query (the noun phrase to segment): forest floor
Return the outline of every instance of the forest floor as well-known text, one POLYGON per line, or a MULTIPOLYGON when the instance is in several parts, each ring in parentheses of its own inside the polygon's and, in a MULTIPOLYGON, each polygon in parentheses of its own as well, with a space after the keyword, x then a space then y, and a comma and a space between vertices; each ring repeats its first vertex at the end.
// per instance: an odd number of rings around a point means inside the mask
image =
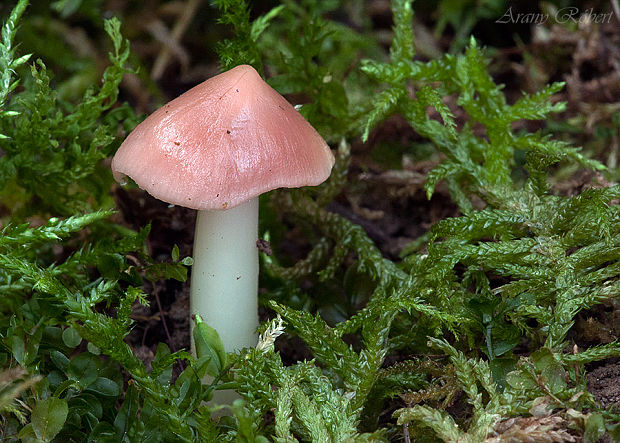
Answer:
MULTIPOLYGON (((566 89, 553 99, 567 102, 566 110, 552 122, 527 122, 528 129, 551 131, 569 121, 573 129, 572 142, 583 146, 588 154, 604 163, 614 165, 619 152, 618 131, 608 139, 601 135, 618 109, 620 93, 620 26, 614 22, 600 26, 586 23, 572 29, 556 25, 545 28, 532 26, 529 41, 495 48, 491 70, 495 80, 506 85, 504 91, 510 103, 524 92, 534 92, 551 81, 566 81, 566 89)), ((439 220, 460 215, 446 189, 439 186, 429 201, 423 189, 426 174, 439 160, 431 156, 415 158, 408 154, 390 151, 393 146, 405 146, 423 142, 402 117, 393 116, 373 131, 365 144, 359 140, 352 145, 352 163, 348 174, 349 186, 328 208, 362 227, 386 257, 397 260, 404 246, 421 235, 439 220)), ((186 283, 171 281, 153 283, 146 293, 154 294, 157 302, 148 307, 136 306, 133 315, 136 324, 128 340, 140 358, 148 364, 153 359, 158 342, 166 342, 173 351, 189 347, 188 314, 189 308, 188 279, 186 283)), ((166 260, 172 244, 178 245, 181 257, 191 255, 195 212, 181 207, 170 207, 141 191, 116 188, 115 199, 120 212, 118 216, 129 228, 136 229, 151 223, 148 245, 153 258, 166 260)), ((570 337, 578 347, 585 347, 594 343, 608 343, 620 338, 620 307, 616 300, 580 314, 570 337)), ((589 366, 588 388, 602 407, 620 409, 620 360, 612 359, 589 366)), ((609 185, 602 175, 573 170, 559 171, 552 192, 571 196, 589 187, 609 185)), ((171 60, 159 81, 165 94, 171 96, 187 87, 187 82, 174 78, 180 67, 171 60)), ((292 262, 305 256, 311 246, 301 233, 293 230, 287 236, 286 254, 292 262)), ((284 361, 293 362, 311 356, 298 340, 279 340, 276 346, 284 361)), ((125 86, 126 98, 140 110, 147 113, 153 110, 143 89, 125 86)), ((381 1, 375 1, 370 9, 374 13, 372 20, 379 30, 390 29, 389 9, 381 1)), ((438 40, 425 40, 426 48, 419 53, 431 53, 448 48, 451 42, 449 36, 438 40)), ((215 63, 185 68, 185 72, 216 72, 215 63)), ((418 34, 431 35, 424 22, 418 20, 418 34)), ((483 34, 490 22, 483 22, 473 30, 483 34)), ((261 320, 271 319, 272 313, 262 308, 261 320)), ((191 42, 186 42, 191 59, 198 58, 191 51, 191 42)), ((495 43, 483 39, 481 43, 491 45, 495 43)), ((393 411, 397 406, 393 404, 386 409, 393 411)))

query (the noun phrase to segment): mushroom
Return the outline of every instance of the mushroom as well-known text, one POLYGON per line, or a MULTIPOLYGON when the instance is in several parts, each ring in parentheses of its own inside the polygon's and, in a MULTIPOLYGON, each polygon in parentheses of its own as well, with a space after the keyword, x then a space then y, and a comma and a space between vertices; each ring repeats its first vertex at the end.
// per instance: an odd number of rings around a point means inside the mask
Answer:
POLYGON ((258 195, 274 189, 319 185, 329 177, 335 158, 324 140, 290 103, 269 86, 251 66, 241 65, 205 81, 157 110, 134 129, 121 145, 112 161, 112 169, 116 180, 122 183, 127 175, 151 195, 166 202, 198 210, 196 225, 190 291, 190 312, 198 314, 219 333, 228 352, 256 345, 258 266, 257 234, 258 230, 258 195))

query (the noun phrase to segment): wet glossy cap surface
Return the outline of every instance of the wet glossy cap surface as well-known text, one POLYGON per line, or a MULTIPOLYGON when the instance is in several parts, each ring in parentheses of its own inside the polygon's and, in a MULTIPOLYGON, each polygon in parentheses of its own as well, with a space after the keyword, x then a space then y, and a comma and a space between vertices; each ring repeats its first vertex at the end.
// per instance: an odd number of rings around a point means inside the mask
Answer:
POLYGON ((135 128, 122 144, 112 161, 112 169, 117 180, 122 181, 124 176, 129 176, 142 188, 158 199, 178 205, 201 210, 225 209, 233 207, 270 190, 283 187, 297 187, 318 185, 327 179, 334 163, 334 157, 326 143, 311 125, 280 95, 267 84, 251 66, 242 65, 214 77, 193 88, 156 111, 135 128))

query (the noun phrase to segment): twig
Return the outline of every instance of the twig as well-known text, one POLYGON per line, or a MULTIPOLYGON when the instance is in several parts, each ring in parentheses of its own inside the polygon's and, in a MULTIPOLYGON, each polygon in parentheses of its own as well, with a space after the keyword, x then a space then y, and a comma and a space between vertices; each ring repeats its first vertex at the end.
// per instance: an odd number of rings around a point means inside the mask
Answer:
POLYGON ((151 73, 151 77, 154 81, 160 79, 163 74, 165 69, 169 62, 171 52, 173 52, 181 62, 182 66, 187 67, 189 60, 187 54, 182 48, 179 41, 187 29, 196 12, 201 0, 188 0, 181 15, 178 18, 171 32, 165 33, 167 38, 160 40, 164 45, 161 49, 154 63, 151 73))
MULTIPOLYGON (((165 331, 170 349, 172 353, 176 352, 176 348, 173 343, 172 338, 167 325, 164 312, 158 294, 158 290, 154 290, 154 294, 160 313, 161 320, 165 331)), ((178 363, 181 373, 186 367, 185 362, 181 359, 176 361, 178 363)))
POLYGON ((171 335, 168 328, 165 317, 157 290, 156 291, 155 289, 154 294, 160 313, 161 320, 168 340, 170 350, 173 352, 177 352, 172 341, 171 335))

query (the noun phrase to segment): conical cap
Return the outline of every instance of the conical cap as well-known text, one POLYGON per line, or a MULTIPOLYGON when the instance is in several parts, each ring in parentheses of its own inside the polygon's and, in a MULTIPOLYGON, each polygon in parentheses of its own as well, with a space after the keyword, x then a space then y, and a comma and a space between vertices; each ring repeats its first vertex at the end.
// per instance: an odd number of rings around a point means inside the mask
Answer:
POLYGON ((156 111, 135 128, 121 145, 111 163, 116 180, 122 181, 124 175, 131 177, 139 186, 158 199, 178 205, 201 210, 220 210, 233 207, 272 189, 318 185, 327 179, 334 163, 334 158, 327 144, 312 126, 285 99, 269 86, 251 66, 242 65, 214 77, 193 88, 156 111))

